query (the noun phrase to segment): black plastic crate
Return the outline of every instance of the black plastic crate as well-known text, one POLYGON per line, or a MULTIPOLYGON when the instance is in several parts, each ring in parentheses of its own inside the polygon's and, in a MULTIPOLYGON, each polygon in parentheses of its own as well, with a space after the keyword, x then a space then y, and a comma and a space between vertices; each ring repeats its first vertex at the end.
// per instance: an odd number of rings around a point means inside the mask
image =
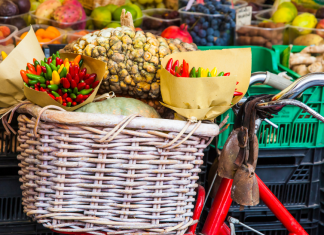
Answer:
MULTIPOLYGON (((320 182, 322 162, 324 151, 323 147, 316 149, 295 149, 263 150, 259 150, 259 155, 256 173, 279 200, 282 203, 286 206, 308 206, 319 205, 320 201, 320 182)), ((265 203, 260 200, 260 203, 254 207, 247 207, 247 209, 254 209, 258 207, 265 207, 265 203)), ((232 207, 239 207, 239 205, 233 202, 232 207)))
POLYGON ((61 49, 62 49, 67 45, 65 44, 47 44, 49 45, 44 45, 43 48, 44 54, 46 58, 50 57, 53 53, 55 53, 61 49))
POLYGON ((62 234, 52 232, 51 230, 44 227, 42 225, 35 222, 31 223, 25 223, 14 225, 0 225, 0 234, 3 235, 60 235, 62 234))
MULTIPOLYGON (((264 222, 266 223, 249 224, 248 226, 249 226, 262 233, 266 235, 289 235, 289 233, 287 229, 280 223, 268 223, 264 222)), ((319 222, 315 222, 311 223, 300 223, 301 225, 309 235, 323 235, 323 233, 319 233, 319 222)), ((240 225, 235 225, 235 229, 236 235, 255 235, 257 234, 240 225)))
POLYGON ((324 234, 324 223, 320 222, 319 225, 319 233, 317 234, 321 235, 324 234))

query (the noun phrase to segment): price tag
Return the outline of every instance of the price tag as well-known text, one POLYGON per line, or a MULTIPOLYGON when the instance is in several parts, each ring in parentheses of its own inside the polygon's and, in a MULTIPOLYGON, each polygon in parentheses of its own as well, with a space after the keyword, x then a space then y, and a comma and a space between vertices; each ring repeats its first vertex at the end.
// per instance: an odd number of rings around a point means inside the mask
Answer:
POLYGON ((252 6, 248 6, 246 7, 240 8, 236 10, 236 29, 240 28, 241 26, 250 25, 251 25, 252 11, 252 6))

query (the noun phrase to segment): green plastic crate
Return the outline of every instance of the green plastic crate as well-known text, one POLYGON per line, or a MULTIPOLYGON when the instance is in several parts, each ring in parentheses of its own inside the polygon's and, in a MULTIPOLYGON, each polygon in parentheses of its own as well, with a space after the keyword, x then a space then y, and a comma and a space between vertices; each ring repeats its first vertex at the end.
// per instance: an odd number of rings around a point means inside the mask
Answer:
MULTIPOLYGON (((295 79, 299 78, 300 76, 300 75, 290 69, 286 67, 281 64, 280 57, 282 53, 288 46, 286 45, 276 45, 272 47, 275 53, 275 56, 276 62, 278 66, 281 71, 286 71, 289 76, 295 79)), ((292 48, 291 52, 296 53, 300 52, 300 51, 306 47, 307 46, 295 46, 295 44, 292 48)))
MULTIPOLYGON (((324 124, 303 111, 302 109, 292 106, 285 106, 271 121, 278 125, 279 129, 276 129, 264 122, 263 122, 257 135, 259 140, 259 148, 285 148, 290 147, 294 148, 298 147, 303 148, 316 148, 324 146, 324 124)), ((268 71, 279 74, 277 61, 274 52, 268 49, 260 47, 252 47, 252 72, 261 71, 268 71)), ((312 108, 323 115, 324 113, 324 93, 322 87, 314 87, 305 91, 299 100, 310 106, 312 108)), ((229 110, 217 119, 218 123, 225 118, 228 113, 229 115, 228 124, 230 124, 229 128, 219 135, 218 148, 223 148, 227 138, 233 129, 233 127, 235 116, 232 110, 229 110)), ((263 85, 254 85, 248 89, 248 95, 271 94, 276 94, 280 91, 271 87, 263 85)), ((208 49, 226 49, 223 47, 200 47, 201 50, 208 49)))

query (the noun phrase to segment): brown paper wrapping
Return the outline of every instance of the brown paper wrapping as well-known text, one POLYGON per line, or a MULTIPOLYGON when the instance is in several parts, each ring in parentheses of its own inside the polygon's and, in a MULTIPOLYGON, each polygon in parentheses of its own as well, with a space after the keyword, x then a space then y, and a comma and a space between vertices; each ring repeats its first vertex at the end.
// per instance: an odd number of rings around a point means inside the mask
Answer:
POLYGON ((20 101, 24 99, 23 82, 20 74, 20 70, 23 69, 25 70, 27 63, 32 63, 34 57, 38 60, 42 60, 44 58, 44 54, 40 46, 32 27, 31 27, 27 35, 16 48, 11 51, 7 58, 0 63, 0 108, 6 108, 16 104, 20 101))
MULTIPOLYGON (((106 63, 102 62, 104 61, 97 60, 93 58, 82 55, 82 59, 84 60, 82 67, 83 68, 87 68, 87 73, 91 74, 92 73, 96 73, 97 75, 97 79, 95 79, 101 81, 100 82, 91 95, 82 103, 76 106, 71 107, 67 107, 62 105, 58 102, 52 99, 48 94, 44 92, 36 91, 25 86, 24 87, 24 92, 27 99, 32 102, 42 107, 44 107, 48 105, 55 105, 60 107, 66 110, 67 111, 72 111, 77 109, 87 104, 92 102, 96 95, 99 88, 105 72, 105 67, 106 63)), ((60 55, 63 60, 67 58, 71 61, 79 54, 67 53, 61 53, 60 55)))
POLYGON ((161 65, 161 92, 163 100, 162 105, 168 107, 187 119, 197 118, 199 120, 212 120, 225 112, 240 100, 245 94, 248 88, 251 74, 251 48, 243 48, 241 49, 229 49, 187 52, 172 54, 163 58, 161 65), (164 69, 170 58, 173 58, 173 61, 179 60, 180 65, 185 58, 190 70, 193 66, 197 69, 200 67, 211 70, 215 67, 217 67, 218 72, 230 72, 232 76, 223 77, 189 78, 175 77, 164 69), (232 98, 236 87, 238 92, 239 90, 244 95, 232 98), (238 80, 239 84, 235 85, 238 80))

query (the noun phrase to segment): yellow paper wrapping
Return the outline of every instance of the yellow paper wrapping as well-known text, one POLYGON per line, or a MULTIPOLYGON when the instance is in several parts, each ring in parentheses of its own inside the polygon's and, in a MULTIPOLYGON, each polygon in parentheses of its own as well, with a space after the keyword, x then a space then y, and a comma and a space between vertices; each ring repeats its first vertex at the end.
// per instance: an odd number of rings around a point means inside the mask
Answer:
MULTIPOLYGON (((105 72, 105 67, 106 63, 102 62, 104 61, 97 60, 93 58, 85 56, 82 55, 82 59, 84 60, 82 68, 87 68, 87 72, 88 74, 95 73, 97 74, 96 82, 98 79, 100 82, 91 95, 82 103, 72 107, 67 107, 62 105, 58 102, 53 99, 45 92, 36 91, 25 86, 24 87, 24 92, 27 99, 32 102, 42 107, 44 107, 48 105, 55 105, 60 107, 68 111, 72 111, 77 109, 87 104, 92 102, 96 95, 99 88, 105 72)), ((67 58, 71 61, 79 54, 67 53, 61 53, 60 55, 63 60, 67 58)))
POLYGON ((40 60, 44 58, 44 54, 40 46, 32 27, 31 27, 27 35, 16 48, 11 51, 7 58, 0 63, 0 108, 6 108, 16 104, 20 101, 24 99, 23 82, 20 74, 20 70, 23 69, 25 70, 27 63, 32 63, 34 58, 40 60))
POLYGON ((172 54, 163 58, 161 65, 161 91, 163 102, 160 103, 173 110, 180 115, 188 119, 196 118, 199 120, 212 120, 225 112, 240 100, 245 94, 249 86, 251 71, 251 48, 244 48, 240 49, 231 49, 187 52, 172 54), (193 66, 197 69, 201 67, 210 71, 217 66, 218 73, 222 71, 225 73, 230 72, 232 76, 222 77, 188 78, 176 77, 165 70, 165 66, 171 57, 174 61, 179 60, 180 65, 184 58, 189 65, 189 71, 193 66), (238 92, 239 90, 244 95, 232 98, 236 87, 238 92), (239 84, 235 85, 238 80, 239 84))

